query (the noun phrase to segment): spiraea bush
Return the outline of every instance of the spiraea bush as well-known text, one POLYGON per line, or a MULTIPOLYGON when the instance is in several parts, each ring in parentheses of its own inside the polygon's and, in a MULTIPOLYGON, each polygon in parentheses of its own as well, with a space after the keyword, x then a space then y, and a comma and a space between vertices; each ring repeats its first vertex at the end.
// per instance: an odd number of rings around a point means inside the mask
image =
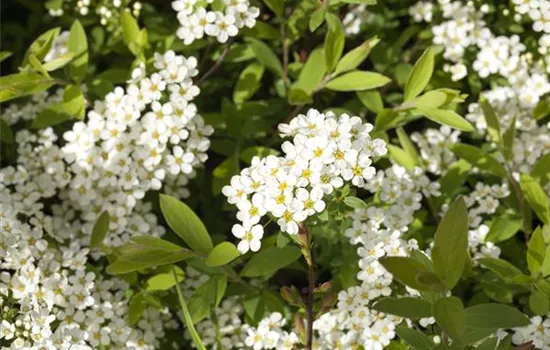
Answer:
POLYGON ((0 147, 0 347, 4 349, 218 349, 355 350, 402 349, 550 349, 550 0, 206 0, 144 1, 122 0, 50 0, 42 1, 3 1, 1 10, 0 147))

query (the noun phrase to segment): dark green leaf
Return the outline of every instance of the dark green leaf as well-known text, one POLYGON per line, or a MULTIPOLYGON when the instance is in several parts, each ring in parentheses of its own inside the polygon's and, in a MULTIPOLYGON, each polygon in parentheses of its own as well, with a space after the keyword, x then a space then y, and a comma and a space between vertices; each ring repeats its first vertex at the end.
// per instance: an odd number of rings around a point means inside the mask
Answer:
POLYGON ((236 103, 241 103, 247 100, 253 96, 260 86, 260 82, 264 72, 264 66, 258 63, 254 62, 247 66, 241 73, 236 83, 235 88, 233 94, 233 101, 236 103))
POLYGON ((246 40, 250 46, 254 53, 257 60, 268 69, 278 76, 281 77, 283 74, 283 70, 282 65, 279 59, 268 45, 261 41, 257 39, 251 37, 247 37, 246 40))
POLYGON ((550 308, 550 303, 549 296, 539 291, 535 290, 532 291, 528 301, 530 310, 536 315, 540 315, 543 316, 547 314, 550 308))
POLYGON ((217 266, 224 265, 230 262, 240 256, 239 252, 235 245, 229 242, 222 242, 213 248, 209 254, 205 261, 206 265, 211 266, 217 266))
POLYGON ((410 319, 417 319, 431 317, 432 315, 432 307, 430 303, 419 298, 404 297, 402 298, 383 298, 375 303, 372 307, 375 310, 386 313, 410 319))
POLYGON ((408 344, 414 349, 419 350, 428 350, 432 349, 435 345, 429 337, 422 333, 414 329, 408 327, 402 323, 396 327, 396 332, 399 337, 408 344))
POLYGON ((520 174, 520 186, 526 200, 542 222, 547 225, 550 224, 550 209, 548 196, 539 183, 534 179, 530 176, 526 174, 520 174))
POLYGON ((449 336, 456 340, 461 341, 464 337, 466 333, 466 314, 461 300, 456 297, 445 297, 436 302, 433 307, 433 313, 436 320, 437 324, 449 334, 449 336))
POLYGON ((92 233, 90 247, 97 247, 101 246, 102 242, 103 242, 107 234, 109 229, 110 217, 108 212, 104 211, 99 217, 96 222, 93 228, 92 233))
POLYGON ((482 170, 486 171, 496 176, 503 177, 507 177, 507 170, 491 155, 487 154, 480 149, 468 144, 460 143, 456 143, 451 149, 457 156, 463 159, 482 170))
POLYGON ((297 247, 292 245, 288 245, 281 248, 275 247, 271 247, 261 250, 253 255, 241 272, 241 275, 245 277, 256 277, 269 275, 285 267, 295 261, 301 256, 301 250, 297 247))

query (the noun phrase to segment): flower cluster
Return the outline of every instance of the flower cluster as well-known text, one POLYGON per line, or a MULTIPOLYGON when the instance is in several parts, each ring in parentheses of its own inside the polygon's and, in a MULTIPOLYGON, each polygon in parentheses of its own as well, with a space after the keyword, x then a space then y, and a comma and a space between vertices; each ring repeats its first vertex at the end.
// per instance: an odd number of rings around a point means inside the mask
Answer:
POLYGON ((550 350, 550 312, 545 317, 535 316, 530 319, 531 324, 525 327, 520 328, 516 329, 513 335, 512 339, 513 343, 518 345, 531 342, 536 349, 550 350))
POLYGON ((257 327, 246 326, 246 332, 245 345, 251 349, 256 350, 266 349, 289 350, 294 349, 295 345, 299 344, 299 339, 296 333, 284 331, 284 327, 287 325, 287 321, 280 312, 274 312, 269 315, 260 321, 257 327))
POLYGON ((242 223, 233 226, 233 235, 241 240, 238 247, 243 254, 249 250, 256 251, 260 248, 264 228, 259 223, 261 218, 269 214, 273 216, 284 233, 297 234, 299 230, 299 224, 311 216, 322 212, 326 205, 323 197, 349 181, 356 187, 363 187, 375 174, 375 170, 372 166, 372 158, 386 154, 385 142, 380 139, 371 139, 369 133, 373 128, 371 124, 365 123, 358 117, 351 117, 345 114, 337 117, 332 113, 323 114, 311 108, 306 115, 299 115, 288 123, 279 125, 279 130, 283 137, 292 137, 292 141, 285 141, 282 145, 283 157, 270 156, 260 159, 256 156, 252 161, 252 165, 231 179, 231 184, 221 189, 231 203, 238 207, 237 219, 242 223))
POLYGON ((208 0, 206 5, 195 1, 183 0, 176 0, 172 2, 173 9, 177 12, 177 16, 180 26, 177 31, 177 36, 187 45, 206 36, 216 37, 220 43, 225 43, 229 38, 236 36, 241 28, 245 27, 252 28, 256 24, 256 19, 259 15, 259 8, 251 6, 249 0, 225 0, 218 2, 224 4, 222 9, 211 10, 208 6, 214 0, 208 0))
POLYGON ((121 10, 122 11, 131 7, 133 16, 138 17, 141 11, 142 5, 141 1, 127 0, 71 0, 67 1, 51 1, 45 3, 51 17, 59 17, 67 13, 73 13, 77 16, 89 16, 96 15, 99 19, 100 24, 110 31, 116 31, 119 27, 121 10))
MULTIPOLYGON (((67 143, 62 149, 63 158, 69 165, 71 175, 67 199, 79 210, 88 214, 84 219, 93 223, 101 212, 108 211, 111 218, 110 230, 114 233, 106 243, 117 245, 130 233, 136 230, 142 234, 149 231, 149 225, 143 221, 132 221, 132 211, 148 190, 160 190, 164 182, 182 187, 195 175, 195 168, 206 160, 209 143, 208 137, 214 130, 205 124, 191 100, 200 93, 191 78, 197 75, 196 59, 176 55, 172 50, 162 54, 156 54, 154 65, 157 71, 147 77, 144 67, 137 68, 132 74, 133 79, 126 89, 119 87, 105 97, 105 101, 97 102, 93 110, 89 112, 87 121, 74 123, 72 130, 63 135, 67 143)), ((177 196, 183 196, 187 193, 183 191, 177 196)))
POLYGON ((447 126, 442 126, 438 129, 429 128, 422 132, 413 132, 411 135, 411 140, 415 142, 420 152, 420 157, 424 168, 431 173, 438 175, 444 175, 448 169, 457 159, 453 152, 449 149, 456 143, 459 142, 460 131, 454 130, 447 126))
POLYGON ((344 17, 342 21, 344 29, 346 35, 355 35, 359 33, 363 24, 371 22, 374 16, 367 9, 367 4, 355 4, 350 6, 344 17))

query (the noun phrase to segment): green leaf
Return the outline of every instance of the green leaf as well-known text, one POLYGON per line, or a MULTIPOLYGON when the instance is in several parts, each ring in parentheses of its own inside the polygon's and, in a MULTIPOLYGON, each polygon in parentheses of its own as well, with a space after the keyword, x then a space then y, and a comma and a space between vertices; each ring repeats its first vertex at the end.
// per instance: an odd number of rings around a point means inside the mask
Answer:
POLYGON ((417 319, 431 317, 432 315, 432 307, 430 303, 419 298, 404 297, 402 298, 383 298, 376 302, 372 307, 375 310, 386 313, 410 319, 417 319))
POLYGON ((461 300, 456 297, 446 297, 437 301, 433 306, 433 313, 438 325, 449 334, 449 336, 456 340, 461 341, 464 337, 466 333, 466 314, 461 300))
POLYGON ((530 176, 526 174, 520 174, 520 186, 526 200, 530 206, 544 224, 549 225, 550 223, 550 210, 549 201, 548 197, 546 193, 538 182, 530 176))
MULTIPOLYGON (((500 329, 506 329, 525 326, 530 324, 528 317, 515 308, 506 305, 493 303, 488 303, 484 304, 480 304, 466 308, 465 313, 466 317, 467 331, 470 330, 485 331, 488 335, 493 333, 500 329)), ((484 337, 479 338, 474 341, 483 339, 484 337)), ((469 335, 468 338, 470 344, 471 340, 469 335)))
POLYGON ((477 346, 475 349, 480 350, 494 350, 498 347, 497 346, 499 339, 496 337, 490 337, 492 338, 487 338, 484 342, 477 346))
POLYGON ((528 267, 530 272, 534 274, 540 272, 544 262, 547 248, 541 227, 537 227, 531 236, 528 243, 527 256, 527 261, 528 267))
POLYGON ((235 245, 229 242, 222 242, 213 248, 209 254, 205 261, 206 265, 213 267, 218 266, 224 265, 230 262, 240 256, 240 252, 238 250, 235 245))
POLYGON ((432 47, 428 47, 424 52, 417 62, 415 64, 411 72, 405 85, 404 100, 405 102, 409 102, 419 95, 426 87, 430 80, 433 73, 434 65, 434 51, 432 47))
POLYGON ((492 140, 497 143, 501 143, 501 139, 500 124, 497 116, 494 110, 486 98, 484 96, 480 97, 479 103, 483 111, 485 118, 487 126, 488 133, 492 140))
POLYGON ((543 316, 547 314, 550 309, 550 303, 549 296, 537 290, 533 290, 531 293, 528 301, 530 310, 536 315, 541 315, 543 316))
POLYGON ((96 222, 93 228, 92 232, 91 241, 90 245, 92 248, 101 246, 107 234, 109 229, 110 217, 108 212, 104 211, 99 217, 96 222))
POLYGON ((49 74, 48 73, 43 67, 39 60, 31 53, 29 56, 29 63, 37 72, 46 77, 50 78, 49 74))
POLYGON ((344 47, 344 43, 345 39, 344 30, 343 26, 339 18, 335 15, 331 13, 326 13, 326 19, 328 28, 324 43, 325 51, 325 61, 328 73, 332 72, 335 68, 342 55, 344 47))
POLYGON ((163 194, 160 194, 160 202, 161 210, 168 224, 176 234, 178 234, 193 250, 204 253, 209 253, 213 247, 211 239, 204 225, 197 215, 184 203, 171 196, 163 194))
POLYGON ((447 211, 438 225, 434 240, 434 244, 431 256, 434 266, 435 271, 440 278, 449 290, 453 288, 461 277, 464 268, 468 253, 468 211, 463 198, 459 197, 452 204, 447 211))
POLYGON ((263 0, 263 1, 271 11, 276 14, 277 17, 283 17, 285 2, 284 0, 263 0))
POLYGON ((247 41, 254 53, 257 60, 268 69, 272 72, 279 77, 282 77, 283 73, 282 65, 279 59, 268 45, 261 41, 257 39, 248 36, 245 40, 247 41))
POLYGON ((211 311, 217 307, 225 294, 227 286, 227 275, 215 275, 210 277, 210 279, 197 288, 190 297, 188 303, 188 307, 194 324, 196 324, 211 314, 211 311))
POLYGON ((142 48, 139 43, 140 33, 140 29, 136 19, 132 15, 129 11, 123 9, 121 16, 121 23, 124 39, 131 53, 135 56, 139 56, 142 52, 142 48))
POLYGON ((540 101, 539 102, 533 111, 533 115, 536 120, 540 120, 547 116, 550 112, 550 101, 548 98, 540 101))
POLYGON ((35 120, 32 121, 31 127, 35 129, 39 129, 59 124, 72 119, 83 119, 85 114, 86 101, 78 85, 68 85, 64 92, 64 102, 49 105, 40 112, 35 120))
POLYGON ((58 69, 63 67, 73 59, 74 55, 72 52, 68 52, 50 61, 43 64, 43 68, 47 71, 54 71, 58 69))
MULTIPOLYGON (((184 317, 184 321, 186 328, 189 333, 194 344, 198 350, 207 350, 203 343, 201 339, 194 326, 194 322, 187 306, 187 304, 184 298, 179 284, 175 284, 180 304, 184 317)), ((177 279, 176 271, 177 270, 173 269, 174 279, 177 279)))
POLYGON ((348 196, 344 198, 343 203, 352 208, 362 209, 366 209, 367 208, 367 204, 362 200, 359 198, 352 196, 348 196))
POLYGON ((146 301, 143 293, 141 292, 134 295, 130 301, 128 308, 128 321, 130 326, 134 326, 141 319, 142 315, 145 310, 146 306, 146 301))
POLYGON ((68 44, 68 51, 74 55, 68 67, 69 75, 76 83, 81 83, 86 74, 88 63, 88 47, 86 35, 83 27, 79 21, 75 20, 70 30, 70 34, 68 44))
POLYGON ((292 85, 291 94, 293 89, 297 89, 302 90, 308 94, 309 99, 311 99, 311 93, 317 88, 318 88, 324 77, 326 72, 326 65, 324 59, 324 49, 322 47, 314 49, 310 54, 299 75, 297 82, 292 85))
POLYGON ((123 274, 155 266, 160 266, 177 262, 196 256, 196 254, 188 250, 170 242, 151 236, 140 236, 136 237, 132 237, 131 241, 116 248, 115 251, 116 260, 107 267, 106 271, 111 274, 123 274))
POLYGON ((29 58, 32 53, 35 56, 39 62, 42 62, 47 54, 50 50, 55 40, 58 36, 60 32, 60 28, 56 27, 47 31, 39 36, 31 45, 28 50, 22 62, 22 66, 27 66, 29 62, 29 58))
POLYGON ((8 124, 4 119, 0 119, 0 141, 7 144, 13 144, 14 140, 13 132, 8 124))
POLYGON ((179 283, 184 280, 185 273, 180 267, 176 266, 163 266, 157 270, 157 273, 148 279, 145 286, 146 290, 151 291, 163 291, 168 290, 176 285, 176 283, 179 283), (172 271, 174 268, 176 272, 176 276, 172 271))
POLYGON ((524 275, 523 272, 512 264, 504 260, 495 258, 482 258, 477 260, 479 263, 500 276, 503 280, 507 281, 511 281, 513 279, 518 276, 524 275))
POLYGON ((13 55, 13 53, 11 52, 5 51, 1 51, 0 54, 0 62, 2 62, 13 55))
POLYGON ((379 91, 372 89, 374 90, 370 90, 358 91, 356 93, 359 99, 365 107, 366 106, 369 110, 375 113, 381 113, 384 107, 381 95, 379 91))
POLYGON ((295 261, 301 256, 301 252, 299 248, 291 245, 280 248, 276 247, 270 247, 261 250, 253 255, 241 272, 241 275, 245 277, 256 277, 270 275, 278 270, 283 268, 295 261))
POLYGON ((513 151, 513 146, 515 138, 516 130, 516 118, 515 115, 510 125, 502 135, 502 152, 506 160, 510 160, 512 159, 513 151))
POLYGON ((433 291, 432 287, 420 282, 418 276, 422 276, 422 274, 427 274, 431 272, 426 266, 417 260, 406 257, 383 257, 378 260, 384 267, 389 272, 400 282, 412 288, 423 291, 433 291))
POLYGON ((380 41, 377 37, 375 37, 365 41, 363 44, 345 54, 336 66, 334 73, 336 75, 352 70, 356 69, 367 57, 371 51, 374 46, 380 41))
POLYGON ((395 330, 400 339, 404 341, 414 349, 419 350, 428 350, 432 349, 435 345, 429 337, 422 333, 412 328, 408 328, 407 326, 403 324, 398 325, 395 330))
POLYGON ((390 79, 378 73, 365 71, 351 71, 335 78, 326 83, 325 87, 330 90, 337 91, 357 91, 377 88, 385 85, 391 81, 390 79))
POLYGON ((403 148, 406 153, 411 159, 414 166, 419 166, 420 164, 420 159, 417 151, 413 143, 405 131, 402 127, 397 127, 396 130, 398 138, 403 148))
POLYGON ((320 6, 322 7, 317 8, 312 14, 309 21, 309 29, 312 33, 313 32, 322 24, 325 18, 326 13, 326 9, 324 6, 320 6))
POLYGON ((449 194, 452 193, 464 183, 472 166, 466 161, 461 159, 451 165, 447 172, 440 180, 440 191, 445 194, 449 194))
POLYGON ((304 105, 313 103, 313 98, 311 94, 303 90, 293 87, 292 87, 288 95, 288 99, 290 104, 295 106, 300 105, 304 105))
POLYGON ((424 106, 417 106, 417 109, 429 119, 440 124, 449 126, 456 129, 468 132, 472 132, 476 129, 466 120, 455 112, 451 110, 432 108, 424 106))
POLYGON ((531 170, 530 176, 531 175, 536 181, 540 181, 543 185, 545 183, 542 181, 547 181, 549 176, 550 176, 550 153, 547 153, 538 159, 531 170))
POLYGON ((40 74, 33 72, 28 72, 24 71, 16 74, 13 74, 0 77, 0 102, 3 102, 25 96, 43 92, 55 84, 55 81, 40 74))
POLYGON ((253 96, 256 92, 260 86, 260 82, 264 73, 264 66, 256 62, 254 62, 247 66, 241 73, 236 83, 235 88, 233 94, 233 101, 236 103, 241 103, 247 100, 253 96))
POLYGON ((504 215, 497 216, 493 218, 490 229, 486 237, 485 241, 497 243, 504 241, 512 237, 521 229, 522 223, 522 218, 518 216, 515 216, 507 214, 502 214, 504 215))
POLYGON ((387 144, 386 147, 387 147, 390 158, 396 163, 404 167, 409 170, 413 170, 415 166, 414 159, 411 158, 407 152, 399 147, 395 146, 391 144, 387 144))
POLYGON ((474 166, 489 173, 499 177, 505 178, 507 175, 507 170, 491 155, 487 154, 480 149, 468 144, 457 143, 451 147, 451 151, 461 158, 465 160, 474 166))

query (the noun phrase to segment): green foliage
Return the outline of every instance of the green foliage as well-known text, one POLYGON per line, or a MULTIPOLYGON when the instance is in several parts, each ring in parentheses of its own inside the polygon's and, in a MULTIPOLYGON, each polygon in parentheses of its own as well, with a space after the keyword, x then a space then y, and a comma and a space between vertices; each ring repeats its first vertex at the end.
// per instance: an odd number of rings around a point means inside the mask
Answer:
POLYGON ((90 245, 92 247, 100 247, 104 240, 107 235, 109 229, 110 217, 108 212, 103 212, 99 217, 96 222, 93 228, 92 233, 90 245))
POLYGON ((228 242, 222 242, 213 248, 211 252, 208 255, 205 261, 206 265, 213 267, 227 264, 238 257, 240 254, 236 247, 232 243, 228 242))
POLYGON ((251 258, 241 271, 241 275, 245 277, 255 277, 271 275, 276 272, 276 271, 285 267, 298 259, 301 255, 300 249, 295 246, 288 245, 280 248, 278 247, 271 247, 261 250, 252 256, 251 258))

